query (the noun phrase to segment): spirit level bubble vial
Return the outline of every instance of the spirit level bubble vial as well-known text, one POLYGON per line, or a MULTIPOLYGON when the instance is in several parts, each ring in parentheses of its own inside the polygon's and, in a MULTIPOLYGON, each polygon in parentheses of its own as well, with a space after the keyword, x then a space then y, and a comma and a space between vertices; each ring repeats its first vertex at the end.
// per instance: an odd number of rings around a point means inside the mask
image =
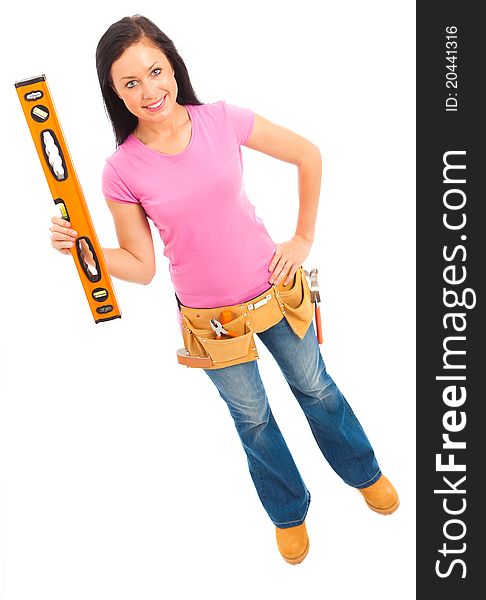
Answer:
POLYGON ((89 212, 55 109, 47 83, 45 75, 15 81, 16 90, 55 204, 59 209, 62 218, 69 221, 78 234, 74 247, 70 249, 95 322, 106 321, 121 317, 111 280, 104 258, 89 212), (84 258, 86 248, 92 253, 94 265, 88 265, 84 258))

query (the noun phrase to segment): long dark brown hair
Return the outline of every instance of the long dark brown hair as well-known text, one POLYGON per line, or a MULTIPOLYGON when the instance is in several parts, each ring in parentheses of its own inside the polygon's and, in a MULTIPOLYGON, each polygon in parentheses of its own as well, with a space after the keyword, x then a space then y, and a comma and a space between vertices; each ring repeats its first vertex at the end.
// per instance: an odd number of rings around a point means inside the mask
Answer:
POLYGON ((159 29, 152 21, 139 14, 133 16, 125 17, 111 25, 99 40, 96 51, 96 65, 99 82, 106 110, 114 131, 117 147, 132 133, 138 122, 138 118, 128 110, 123 102, 114 91, 111 70, 112 65, 123 53, 127 48, 145 38, 160 49, 168 59, 174 71, 178 89, 177 102, 182 105, 191 104, 198 105, 202 104, 197 97, 192 86, 187 69, 172 40, 159 29))

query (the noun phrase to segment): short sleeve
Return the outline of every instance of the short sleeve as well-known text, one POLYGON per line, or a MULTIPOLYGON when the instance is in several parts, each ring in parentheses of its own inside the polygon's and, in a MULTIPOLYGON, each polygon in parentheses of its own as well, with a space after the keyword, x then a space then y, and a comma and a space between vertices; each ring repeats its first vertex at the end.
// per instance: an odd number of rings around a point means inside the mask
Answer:
POLYGON ((105 165, 102 176, 102 190, 105 198, 116 202, 125 203, 139 203, 139 201, 132 193, 123 181, 114 168, 107 159, 105 165))
POLYGON ((254 112, 247 108, 238 107, 224 102, 224 107, 235 132, 239 144, 244 145, 250 136, 253 128, 255 116, 254 112))

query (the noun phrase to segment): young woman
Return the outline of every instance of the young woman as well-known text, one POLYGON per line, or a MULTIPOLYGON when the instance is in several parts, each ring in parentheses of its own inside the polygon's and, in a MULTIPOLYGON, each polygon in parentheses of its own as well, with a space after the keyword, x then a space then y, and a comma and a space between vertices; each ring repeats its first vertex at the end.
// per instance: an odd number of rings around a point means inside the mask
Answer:
MULTIPOLYGON (((145 16, 126 17, 110 26, 100 40, 95 57, 103 99, 116 136, 117 149, 106 161, 101 185, 115 224, 120 248, 102 250, 112 277, 148 285, 155 273, 154 249, 147 217, 155 223, 163 242, 184 325, 190 322, 187 316, 194 312, 237 305, 249 310, 252 299, 276 297, 296 280, 313 243, 321 176, 321 160, 318 148, 302 137, 246 109, 220 102, 204 104, 196 98, 184 63, 170 39, 145 16), (251 204, 242 185, 242 145, 298 166, 299 214, 293 239, 275 245, 251 204)), ((370 508, 384 515, 397 509, 400 499, 392 485, 381 472, 371 446, 357 418, 325 368, 314 328, 308 317, 304 327, 297 330, 282 301, 283 312, 278 321, 257 334, 274 357, 305 414, 321 452, 345 483, 361 492, 370 508)), ((275 526, 278 549, 286 561, 295 564, 304 560, 310 546, 305 525, 310 496, 271 411, 255 358, 251 353, 244 359, 204 369, 228 407, 248 459, 250 473, 263 506, 275 526)), ((67 222, 55 216, 52 220, 52 245, 63 254, 69 254, 77 235, 67 222)), ((91 258, 86 247, 85 260, 91 258)))

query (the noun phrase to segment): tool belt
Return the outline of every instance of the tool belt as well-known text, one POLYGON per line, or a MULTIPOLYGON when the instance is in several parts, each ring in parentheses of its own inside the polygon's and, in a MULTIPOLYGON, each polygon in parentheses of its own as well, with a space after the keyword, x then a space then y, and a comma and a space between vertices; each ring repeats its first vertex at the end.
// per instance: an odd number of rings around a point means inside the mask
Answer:
POLYGON ((253 334, 267 330, 285 318, 297 336, 303 339, 313 319, 314 309, 309 286, 302 266, 300 266, 291 282, 286 286, 281 283, 270 288, 255 298, 235 305, 212 308, 190 308, 179 303, 179 309, 181 314, 184 349, 178 350, 177 354, 178 362, 189 367, 198 367, 208 369, 222 368, 251 361, 259 358, 253 334), (230 315, 230 319, 223 322, 223 333, 219 335, 211 323, 211 319, 220 325, 221 314, 230 315))

